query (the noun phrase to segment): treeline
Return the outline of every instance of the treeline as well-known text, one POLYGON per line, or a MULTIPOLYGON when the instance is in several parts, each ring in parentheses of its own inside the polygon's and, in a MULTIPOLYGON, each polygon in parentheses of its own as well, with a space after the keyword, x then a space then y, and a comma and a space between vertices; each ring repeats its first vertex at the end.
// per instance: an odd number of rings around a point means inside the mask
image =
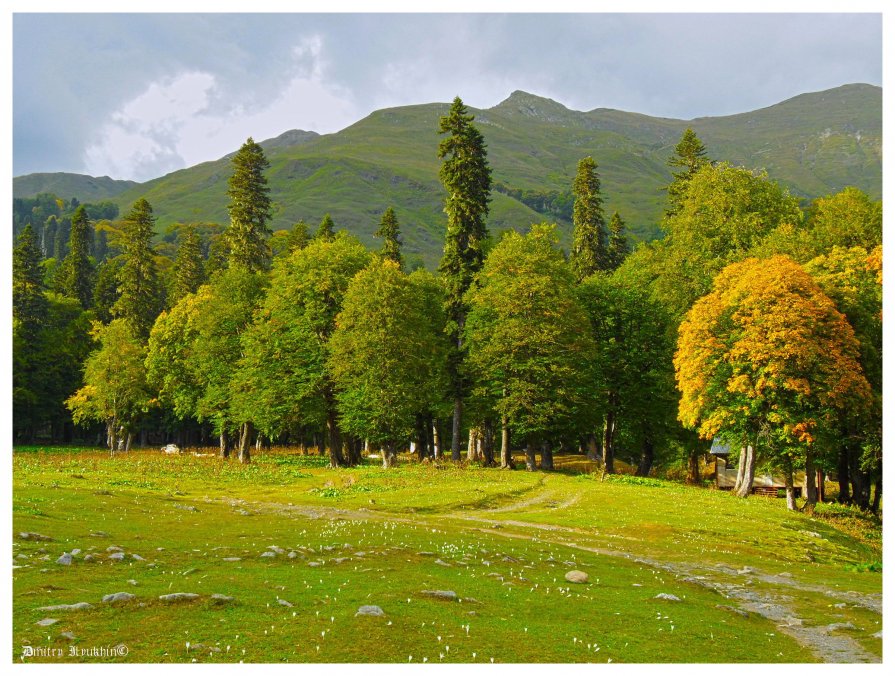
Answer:
POLYGON ((326 216, 312 235, 304 221, 273 238, 268 226, 271 210, 262 148, 249 139, 235 156, 228 190, 230 223, 226 230, 202 224, 174 228, 153 247, 154 218, 145 199, 116 222, 114 273, 97 272, 85 241, 91 219, 85 208, 74 211, 67 253, 49 286, 39 240, 29 223, 18 238, 14 258, 14 431, 18 442, 65 430, 67 410, 81 430, 99 431, 111 449, 128 447, 139 432, 155 432, 184 443, 207 443, 213 434, 223 455, 250 462, 252 446, 277 442, 324 448, 333 466, 353 465, 374 448, 388 467, 411 445, 419 460, 440 457, 513 467, 512 449, 524 449, 526 469, 552 469, 554 451, 586 453, 613 473, 616 456, 637 467, 637 474, 683 466, 690 481, 699 481, 698 461, 714 437, 732 445, 740 455, 737 493, 748 496, 756 466, 778 467, 791 483, 794 470, 807 469, 809 504, 816 500, 815 470, 838 474, 841 500, 876 509, 880 503, 882 455, 881 205, 854 188, 817 200, 807 209, 765 174, 709 160, 701 141, 688 129, 669 160, 674 174, 662 223, 665 238, 630 251, 621 215, 606 219, 596 161, 582 158, 571 186, 573 243, 568 254, 560 249, 553 225, 544 223, 491 240, 486 227, 492 182, 485 141, 459 98, 438 125, 447 221, 444 254, 437 273, 405 270, 398 222, 391 207, 384 211, 377 234, 384 244, 373 253, 326 216))

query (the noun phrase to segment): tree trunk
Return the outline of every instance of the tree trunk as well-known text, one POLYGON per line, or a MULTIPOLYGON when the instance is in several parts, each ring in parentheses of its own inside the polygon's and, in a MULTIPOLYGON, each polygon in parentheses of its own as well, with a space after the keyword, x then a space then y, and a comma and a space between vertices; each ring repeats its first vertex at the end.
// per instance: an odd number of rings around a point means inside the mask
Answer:
POLYGON ((110 452, 110 456, 114 454, 115 446, 116 442, 115 427, 115 421, 114 420, 107 422, 107 442, 110 452))
POLYGON ((327 415, 327 445, 329 450, 330 464, 332 468, 344 466, 345 462, 341 448, 341 434, 338 426, 334 409, 330 408, 327 415))
POLYGON ((597 436, 592 433, 587 436, 586 452, 588 460, 595 461, 600 460, 601 455, 599 442, 597 436))
POLYGON ((130 451, 134 435, 133 432, 129 431, 128 430, 127 434, 125 446, 125 452, 129 452, 130 451))
POLYGON ((642 443, 641 456, 636 475, 642 477, 648 477, 652 467, 654 459, 654 446, 652 441, 649 437, 645 437, 642 443))
POLYGON ((733 490, 734 494, 738 494, 744 479, 747 460, 747 444, 742 444, 737 470, 737 476, 733 490))
POLYGON ((736 493, 737 497, 746 498, 751 492, 752 486, 754 479, 756 460, 756 453, 753 445, 749 444, 746 448, 746 457, 743 463, 744 467, 743 479, 736 493))
POLYGON ((816 474, 818 501, 822 503, 826 500, 825 489, 826 473, 821 469, 817 469, 816 474))
POLYGON ((510 436, 506 417, 503 417, 501 424, 501 469, 514 469, 515 466, 510 449, 510 436))
POLYGON ((240 463, 247 464, 251 462, 251 440, 253 433, 253 426, 251 422, 246 422, 241 426, 241 430, 239 442, 238 457, 240 463))
POLYGON ((476 449, 477 429, 474 427, 470 427, 468 436, 467 459, 467 463, 471 464, 472 462, 476 460, 476 449))
POLYGON ((851 497, 849 485, 849 473, 848 450, 846 445, 842 444, 839 449, 839 453, 837 469, 837 478, 839 485, 839 491, 838 502, 841 504, 851 504, 851 497))
POLYGON ((230 445, 225 431, 221 431, 219 439, 220 449, 219 454, 222 459, 228 459, 230 455, 230 445))
POLYGON ((418 413, 415 418, 415 428, 417 458, 420 463, 426 458, 428 453, 427 445, 426 425, 424 416, 418 413))
POLYGON ((388 468, 395 467, 397 463, 397 454, 395 442, 388 442, 383 446, 382 455, 383 467, 388 468))
POLYGON ((787 509, 794 511, 797 509, 796 502, 793 478, 793 465, 791 457, 787 455, 784 460, 784 481, 785 485, 787 509))
POLYGON ((489 418, 484 422, 484 426, 482 444, 482 454, 485 466, 488 467, 492 467, 495 465, 494 454, 494 429, 493 420, 489 418))
POLYGON ((878 514, 881 502, 882 491, 883 483, 883 478, 881 472, 876 481, 875 486, 873 501, 871 505, 871 510, 874 514, 878 514))
POLYGON ((699 467, 699 456, 700 454, 698 450, 692 450, 688 457, 688 470, 687 483, 694 485, 701 485, 701 477, 699 467))
POLYGON ((607 414, 604 432, 603 451, 603 461, 605 474, 614 474, 614 454, 615 418, 615 413, 611 406, 607 414))
POLYGON ((457 396, 454 401, 454 407, 452 425, 451 458, 453 462, 458 462, 461 460, 460 441, 461 428, 462 406, 462 401, 461 397, 457 396))
POLYGON ((860 448, 853 444, 849 449, 848 458, 852 491, 852 497, 853 503, 863 510, 869 509, 870 503, 870 496, 871 482, 868 474, 861 469, 860 464, 860 448))
POLYGON ((433 452, 433 456, 435 460, 441 459, 443 454, 441 433, 440 432, 439 422, 437 419, 433 421, 432 430, 433 452))
POLYGON ((255 448, 256 453, 259 454, 261 453, 263 442, 263 436, 260 434, 258 434, 256 439, 255 448))
POLYGON ((536 471, 536 449, 535 440, 531 438, 526 440, 525 453, 526 471, 536 471))
POLYGON ((541 455, 540 470, 549 471, 554 469, 553 454, 551 446, 547 440, 541 443, 541 455))
POLYGON ((815 506, 817 502, 817 497, 816 472, 814 462, 814 451, 809 447, 806 452, 805 483, 805 496, 806 502, 805 507, 808 512, 813 512, 815 506))
POLYGON ((145 427, 141 427, 140 434, 140 440, 139 444, 141 448, 145 448, 147 445, 147 430, 145 427))

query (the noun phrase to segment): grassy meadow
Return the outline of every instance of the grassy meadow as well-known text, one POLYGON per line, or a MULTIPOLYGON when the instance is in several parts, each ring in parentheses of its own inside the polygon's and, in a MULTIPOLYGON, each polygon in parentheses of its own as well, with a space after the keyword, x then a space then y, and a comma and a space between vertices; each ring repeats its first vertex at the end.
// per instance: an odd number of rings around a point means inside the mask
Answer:
POLYGON ((248 466, 202 454, 165 455, 150 449, 115 455, 96 449, 22 447, 13 455, 13 662, 21 661, 23 647, 59 649, 65 656, 29 656, 25 661, 230 662, 758 662, 879 661, 881 657, 881 527, 878 521, 835 505, 820 505, 815 516, 788 513, 782 500, 758 498, 739 500, 726 493, 659 480, 595 474, 581 456, 558 456, 556 473, 513 471, 436 463, 419 465, 402 456, 399 467, 385 471, 372 459, 357 468, 332 470, 323 458, 280 448, 255 457, 248 466), (126 645, 128 654, 114 657, 68 656, 68 650, 126 645), (45 607, 86 602, 92 607, 78 610, 40 610, 45 607), (104 604, 103 595, 129 592, 134 599, 104 604), (364 604, 381 607, 383 616, 355 615, 364 604), (198 594, 193 600, 163 601, 158 597, 174 593, 198 594), (567 571, 585 571, 588 583, 566 582, 567 571), (62 553, 80 549, 68 566, 56 562, 62 553), (457 598, 439 598, 428 591, 451 591, 457 598), (53 540, 21 537, 34 532, 53 540))

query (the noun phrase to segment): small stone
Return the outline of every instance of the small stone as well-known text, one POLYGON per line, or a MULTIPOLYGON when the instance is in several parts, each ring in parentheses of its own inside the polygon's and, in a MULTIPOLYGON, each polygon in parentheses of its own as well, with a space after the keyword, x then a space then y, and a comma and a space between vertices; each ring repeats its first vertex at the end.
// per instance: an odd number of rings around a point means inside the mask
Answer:
POLYGON ((86 554, 83 558, 84 563, 85 562, 91 562, 95 560, 96 560, 96 556, 93 554, 86 554))
POLYGON ((424 596, 444 600, 454 601, 458 599, 457 593, 453 591, 437 590, 425 590, 419 593, 424 596))
POLYGON ((93 607, 90 603, 83 602, 72 604, 64 604, 41 607, 36 609, 36 610, 44 612, 71 611, 88 610, 93 607))
POLYGON ((69 631, 65 631, 67 632, 62 632, 58 635, 62 638, 72 641, 76 640, 76 636, 71 632, 69 631))
POLYGON ((97 531, 89 533, 92 538, 93 537, 105 538, 112 537, 107 533, 103 531, 97 531))
POLYGON ((250 516, 251 514, 250 512, 244 509, 240 509, 236 511, 239 515, 246 516, 250 516))
POLYGON ((829 632, 833 631, 842 630, 856 630, 857 628, 853 623, 849 621, 850 622, 838 623, 833 623, 826 626, 825 630, 829 632))
POLYGON ((137 581, 133 579, 130 579, 126 581, 131 585, 134 586, 138 586, 138 582, 137 581))
POLYGON ((102 598, 102 603, 108 603, 125 602, 133 600, 135 597, 133 594, 125 592, 120 592, 106 595, 102 598))
POLYGON ((78 548, 74 549, 70 552, 72 556, 76 556, 80 554, 82 550, 78 548))
POLYGON ((741 575, 750 574, 754 573, 754 569, 750 568, 752 567, 745 566, 741 569, 737 570, 737 574, 741 575))
POLYGON ((20 532, 19 535, 20 539, 26 540, 37 541, 53 541, 53 538, 45 535, 33 532, 20 532))
POLYGON ((144 561, 145 559, 139 555, 137 554, 132 553, 131 556, 132 559, 138 561, 144 561))
POLYGON ((182 573, 183 576, 187 576, 199 571, 198 570, 197 568, 192 568, 187 570, 182 573))
POLYGON ((120 552, 125 551, 121 547, 112 545, 114 546, 111 546, 107 547, 106 551, 109 552, 120 552))
POLYGON ((450 564, 438 558, 434 562, 435 564, 446 567, 451 567, 450 564))
POLYGON ((213 603, 218 604, 222 604, 232 602, 234 599, 234 597, 216 593, 211 595, 211 599, 213 603))
POLYGON ((883 637, 883 632, 881 629, 880 631, 872 635, 873 638, 882 639, 883 637))
POLYGON ((846 608, 847 604, 845 603, 838 603, 833 605, 833 607, 837 609, 842 609, 846 608))
POLYGON ((197 512, 199 511, 195 506, 191 505, 175 504, 174 507, 185 511, 193 512, 197 512))
POLYGON ((783 577, 790 578, 792 577, 792 573, 788 572, 783 572, 778 574, 778 577, 783 577))
POLYGON ((660 593, 653 598, 658 599, 665 600, 675 602, 680 602, 681 600, 680 598, 672 594, 660 593))
POLYGON ((267 549, 279 555, 285 554, 285 550, 278 546, 274 545, 267 547, 267 549))
POLYGON ((198 599, 200 595, 193 593, 173 593, 159 596, 159 600, 166 602, 191 601, 198 599))
POLYGON ((287 556, 289 557, 287 558, 293 559, 297 557, 298 556, 297 552, 293 551, 290 551, 287 556))
POLYGON ((589 578, 588 574, 582 571, 578 570, 573 570, 565 573, 565 580, 572 583, 583 584, 588 582, 589 578))
POLYGON ((749 618, 749 614, 747 611, 727 605, 719 605, 714 606, 718 609, 724 610, 728 612, 731 612, 745 618, 749 618))
POLYGON ((236 562, 241 561, 241 557, 226 557, 222 559, 223 561, 232 562, 236 562))
POLYGON ((72 564, 72 557, 70 553, 65 553, 56 560, 57 564, 69 566, 72 564))
POLYGON ((318 561, 312 561, 308 562, 308 567, 318 567, 322 565, 322 562, 318 561))
POLYGON ((293 605, 292 603, 284 599, 280 598, 279 600, 278 598, 278 604, 282 606, 290 608, 294 606, 293 605))
POLYGON ((276 553, 272 551, 266 551, 259 555, 263 558, 274 558, 276 555, 276 553))
POLYGON ((379 606, 373 605, 364 605, 359 607, 358 611, 356 612, 355 617, 360 616, 371 616, 380 617, 385 615, 384 611, 379 606))
POLYGON ((50 626, 58 622, 58 619, 48 618, 44 618, 44 619, 37 621, 35 624, 42 627, 50 626))
POLYGON ((119 551, 120 552, 115 552, 111 554, 108 558, 111 560, 120 561, 124 560, 125 555, 124 553, 119 551))

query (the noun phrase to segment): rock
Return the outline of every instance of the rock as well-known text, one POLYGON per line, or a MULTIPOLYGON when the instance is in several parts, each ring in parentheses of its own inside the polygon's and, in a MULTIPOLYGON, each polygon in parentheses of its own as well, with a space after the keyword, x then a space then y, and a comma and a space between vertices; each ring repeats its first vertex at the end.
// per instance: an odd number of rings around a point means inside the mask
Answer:
POLYGON ((232 562, 236 562, 241 561, 241 557, 226 557, 222 559, 223 561, 232 562))
POLYGON ((106 552, 121 552, 125 551, 121 547, 112 545, 114 546, 111 546, 107 547, 106 552))
POLYGON ((425 590, 419 593, 424 596, 444 600, 454 601, 458 599, 457 593, 453 591, 435 590, 425 590))
POLYGON ((73 556, 76 556, 80 554, 82 550, 78 548, 74 549, 69 553, 73 556))
POLYGON ((133 579, 130 579, 126 581, 131 585, 134 586, 138 586, 138 582, 137 581, 133 579))
POLYGON ((180 448, 175 444, 167 444, 166 446, 162 447, 161 451, 166 454, 180 454, 180 448))
POLYGON ((59 557, 56 561, 57 564, 69 566, 72 564, 72 555, 68 553, 63 553, 63 555, 59 557))
POLYGON ((281 555, 285 553, 284 549, 278 546, 274 545, 267 547, 267 549, 279 555, 281 555))
POLYGON ((435 556, 435 552, 424 551, 422 551, 418 553, 419 556, 423 556, 428 557, 435 556))
POLYGON ((359 607, 358 611, 356 612, 355 617, 360 616, 371 616, 380 617, 385 616, 385 614, 381 607, 374 605, 364 605, 359 607))
POLYGON ((445 567, 450 567, 452 566, 448 563, 439 558, 434 561, 435 565, 439 565, 445 567))
POLYGON ((120 561, 124 560, 125 555, 124 553, 119 551, 120 552, 115 552, 111 554, 108 558, 115 561, 120 561))
POLYGON ((102 598, 102 603, 108 603, 125 602, 133 600, 136 597, 133 594, 125 592, 120 592, 106 595, 102 598))
POLYGON ((92 538, 93 537, 105 538, 112 537, 107 533, 103 531, 97 531, 89 533, 92 538))
POLYGON ((244 509, 238 509, 236 513, 243 516, 250 516, 251 514, 252 513, 244 509))
POLYGON ((64 604, 49 606, 38 608, 36 610, 44 612, 71 611, 88 610, 94 607, 89 603, 83 602, 72 604, 64 604))
POLYGON ((656 599, 665 600, 673 602, 680 602, 681 600, 680 598, 672 594, 661 593, 653 597, 656 599))
POLYGON ((50 626, 58 622, 58 619, 48 618, 44 618, 44 619, 37 621, 35 624, 42 627, 50 626))
POLYGON ((716 605, 715 608, 731 612, 745 618, 749 618, 749 614, 747 611, 727 605, 716 605))
POLYGON ((322 562, 318 561, 312 561, 308 562, 308 567, 318 567, 322 565, 322 562))
POLYGON ((93 554, 86 554, 83 558, 84 563, 85 562, 91 562, 95 560, 96 560, 96 556, 93 554))
POLYGON ((588 574, 582 571, 577 570, 573 570, 565 573, 565 580, 572 583, 576 583, 583 584, 588 582, 589 578, 588 574))
POLYGON ((19 538, 24 540, 37 541, 53 541, 53 538, 45 535, 33 532, 19 532, 19 538))
POLYGON ((880 631, 872 635, 873 638, 882 639, 883 637, 883 633, 881 629, 880 631))
POLYGON ((174 507, 185 511, 193 512, 197 512, 199 511, 195 506, 191 505, 175 504, 174 507))
POLYGON ((216 593, 211 595, 211 599, 214 604, 221 604, 228 603, 234 601, 234 597, 216 593))
POLYGON ((138 561, 144 561, 145 559, 139 555, 137 554, 132 553, 131 556, 132 559, 138 561))
POLYGON ((830 624, 825 627, 825 631, 829 632, 833 631, 842 630, 857 630, 856 626, 851 622, 838 623, 834 623, 830 624))
POLYGON ((297 557, 298 556, 297 552, 293 551, 290 551, 287 556, 289 557, 287 558, 293 559, 297 557))
POLYGON ((751 574, 755 572, 754 571, 751 567, 745 566, 743 568, 736 571, 739 575, 751 574))
POLYGON ((69 631, 65 631, 67 632, 61 632, 59 635, 60 638, 63 638, 72 641, 76 640, 76 636, 71 632, 69 631))
POLYGON ((294 606, 293 605, 292 603, 284 599, 280 598, 279 600, 278 598, 278 604, 282 606, 290 608, 294 606))
POLYGON ((276 553, 272 551, 266 551, 259 555, 263 558, 274 558, 276 555, 276 553))
POLYGON ((783 573, 779 573, 778 576, 779 577, 791 578, 792 577, 792 573, 788 572, 781 572, 783 573))
POLYGON ((192 601, 198 599, 200 595, 193 593, 173 593, 159 596, 159 600, 165 602, 169 602, 192 601))
POLYGON ((194 568, 192 568, 187 570, 182 573, 183 576, 188 576, 196 572, 200 569, 194 568))

